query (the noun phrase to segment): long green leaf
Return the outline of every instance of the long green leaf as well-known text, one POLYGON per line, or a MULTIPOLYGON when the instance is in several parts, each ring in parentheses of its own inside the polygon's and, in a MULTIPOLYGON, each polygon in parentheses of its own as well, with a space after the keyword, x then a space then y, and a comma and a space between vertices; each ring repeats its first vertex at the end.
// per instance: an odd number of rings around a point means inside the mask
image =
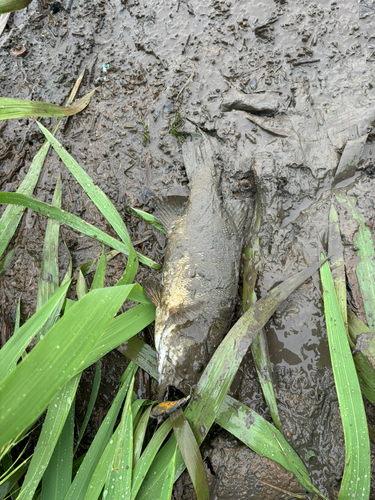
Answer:
POLYGON ((102 288, 104 287, 104 284, 106 268, 107 261, 106 260, 106 254, 103 247, 102 253, 98 263, 92 283, 91 289, 102 288))
POLYGON ((337 300, 329 266, 326 262, 321 269, 321 275, 327 332, 332 366, 340 409, 345 441, 345 466, 338 500, 346 500, 350 498, 369 498, 370 484, 370 456, 369 441, 366 417, 361 392, 344 325, 337 300))
MULTIPOLYGON (((255 288, 260 262, 260 256, 259 233, 261 222, 261 207, 259 195, 256 196, 255 206, 252 224, 250 230, 251 237, 243 250, 243 312, 247 311, 251 305, 256 303, 257 299, 255 288)), ((278 429, 281 430, 281 426, 274 389, 271 365, 267 341, 263 327, 253 340, 251 346, 251 350, 254 362, 265 399, 270 411, 272 419, 278 429)))
POLYGON ((170 417, 174 433, 181 453, 190 476, 192 480, 197 498, 197 500, 209 500, 209 490, 204 467, 199 447, 189 424, 189 423, 181 409, 173 413, 170 417))
POLYGON ((101 378, 101 365, 100 360, 96 362, 96 366, 94 378, 89 401, 83 422, 78 434, 77 441, 74 450, 74 454, 77 452, 79 445, 87 427, 90 418, 98 395, 100 386, 101 378))
MULTIPOLYGON (((118 415, 128 390, 130 382, 136 371, 137 367, 134 363, 130 363, 125 372, 121 380, 122 383, 109 411, 99 429, 82 463, 64 500, 73 500, 84 499, 86 494, 89 490, 89 486, 101 458, 107 446, 112 435, 114 426, 118 415)), ((105 477, 101 472, 97 478, 102 483, 99 486, 99 493, 104 485, 105 477)))
POLYGON ((128 392, 117 436, 117 441, 105 487, 104 494, 108 500, 114 500, 129 499, 131 491, 132 473, 133 443, 133 419, 131 402, 134 383, 134 375, 133 377, 128 392))
POLYGON ((145 436, 150 415, 153 406, 149 406, 143 413, 134 431, 134 440, 133 463, 133 467, 138 461, 141 455, 142 450, 145 436))
POLYGON ((0 14, 10 13, 11 12, 25 8, 25 7, 31 3, 31 0, 0 0, 0 14))
POLYGON ((112 203, 102 190, 94 184, 92 180, 74 159, 49 132, 49 131, 38 122, 38 125, 57 153, 66 166, 105 218, 106 218, 128 249, 128 260, 124 276, 120 281, 121 285, 132 283, 138 268, 138 260, 126 227, 120 215, 112 203))
POLYGON ((141 304, 116 317, 92 349, 85 361, 82 367, 86 368, 112 350, 116 348, 138 333, 155 320, 155 306, 152 304, 141 304))
POLYGON ((131 210, 141 218, 141 219, 150 224, 157 229, 166 235, 167 234, 160 221, 157 219, 151 214, 135 208, 131 207, 131 210))
POLYGON ((357 254, 360 258, 360 262, 358 262, 356 270, 357 275, 365 310, 368 325, 372 331, 375 331, 375 316, 374 312, 375 308, 375 251, 371 231, 367 226, 364 218, 359 212, 356 206, 356 200, 352 197, 344 195, 344 193, 340 192, 336 194, 336 199, 350 211, 353 219, 358 223, 358 230, 354 236, 354 244, 358 249, 357 254))
POLYGON ((175 471, 176 463, 176 454, 177 450, 176 450, 171 460, 167 469, 161 490, 159 500, 170 500, 172 496, 173 487, 175 471))
POLYGON ((67 106, 60 106, 44 102, 0 97, 0 120, 27 117, 64 117, 76 114, 86 108, 89 103, 91 98, 95 92, 95 90, 93 90, 73 105, 67 106))
POLYGON ((6 375, 10 373, 15 367, 17 362, 33 338, 39 331, 54 312, 56 307, 65 296, 70 283, 68 282, 61 286, 51 299, 28 320, 8 341, 0 351, 0 380, 4 379, 6 375))
MULTIPOLYGON (((10 205, 5 210, 0 220, 0 256, 3 254, 15 232, 24 211, 24 207, 20 206, 10 205)), ((25 177, 18 188, 17 193, 22 194, 31 195, 38 181, 41 170, 50 147, 49 141, 45 141, 41 148, 35 156, 25 177)), ((68 106, 74 99, 84 75, 84 70, 77 80, 72 90, 67 102, 68 106)), ((62 118, 59 118, 52 130, 52 134, 55 134, 61 122, 62 118)))
MULTIPOLYGON (((0 192, 0 203, 23 206, 31 209, 43 215, 54 219, 61 223, 65 224, 81 233, 97 240, 106 245, 127 255, 128 251, 127 245, 119 241, 76 216, 43 202, 34 199, 28 196, 16 193, 0 192)), ((139 261, 155 269, 159 269, 162 267, 150 259, 138 253, 137 254, 139 261)))
POLYGON ((353 357, 362 391, 368 400, 371 401, 375 406, 375 334, 361 321, 350 311, 348 311, 349 334, 355 347, 353 354, 353 357))
MULTIPOLYGON (((74 432, 74 403, 70 408, 67 418, 58 440, 47 468, 43 475, 42 486, 42 490, 40 500, 62 500, 65 496, 69 489, 72 479, 74 432)), ((81 378, 78 375, 72 380, 81 378)), ((74 394, 76 389, 75 387, 74 394)))
POLYGON ((105 330, 128 295, 132 286, 94 290, 70 308, 64 315, 16 368, 0 383, 1 400, 0 405, 0 447, 13 438, 29 426, 37 419, 60 388, 74 375, 79 372, 88 354, 105 330))

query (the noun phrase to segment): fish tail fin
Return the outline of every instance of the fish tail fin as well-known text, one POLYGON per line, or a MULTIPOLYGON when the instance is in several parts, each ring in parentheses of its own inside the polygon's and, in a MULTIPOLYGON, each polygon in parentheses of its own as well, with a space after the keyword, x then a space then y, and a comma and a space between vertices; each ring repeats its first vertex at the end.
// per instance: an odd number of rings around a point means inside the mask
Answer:
POLYGON ((215 140, 203 132, 201 134, 201 138, 192 138, 192 140, 185 141, 182 146, 182 149, 185 167, 188 178, 190 182, 194 180, 194 178, 207 171, 213 173, 215 172, 214 161, 215 152, 217 148, 217 145, 215 140))

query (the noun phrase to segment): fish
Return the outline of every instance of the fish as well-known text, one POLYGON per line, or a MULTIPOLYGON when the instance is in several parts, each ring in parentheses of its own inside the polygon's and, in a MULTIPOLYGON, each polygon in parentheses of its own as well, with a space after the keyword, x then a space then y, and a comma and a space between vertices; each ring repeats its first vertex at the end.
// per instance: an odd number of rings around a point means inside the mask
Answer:
POLYGON ((153 287, 151 294, 156 307, 155 332, 155 345, 158 355, 159 389, 159 401, 167 400, 170 387, 186 395, 190 393, 216 349, 230 328, 237 298, 240 262, 243 243, 242 229, 246 224, 248 208, 243 202, 224 203, 221 188, 221 162, 217 140, 202 131, 199 138, 194 137, 181 145, 190 191, 187 201, 175 196, 164 199, 155 212, 168 234, 161 286, 153 287))

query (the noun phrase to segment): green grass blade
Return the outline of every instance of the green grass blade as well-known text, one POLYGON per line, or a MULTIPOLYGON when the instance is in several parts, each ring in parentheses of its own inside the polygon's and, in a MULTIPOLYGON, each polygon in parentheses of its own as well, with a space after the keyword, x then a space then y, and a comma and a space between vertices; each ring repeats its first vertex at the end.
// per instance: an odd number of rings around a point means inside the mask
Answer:
POLYGON ((23 431, 33 423, 45 409, 53 397, 66 383, 70 378, 80 371, 82 366, 90 351, 108 326, 122 304, 128 296, 131 286, 125 286, 94 290, 70 308, 64 315, 26 357, 0 384, 1 399, 0 408, 0 447, 23 431))
POLYGON ((11 12, 22 9, 29 5, 30 1, 32 0, 0 0, 0 14, 10 13, 11 12))
POLYGON ((128 249, 128 260, 125 272, 123 277, 120 281, 120 285, 132 283, 138 268, 138 260, 126 227, 120 215, 112 203, 102 190, 94 184, 92 180, 74 159, 49 132, 49 131, 39 123, 37 124, 46 137, 51 143, 56 152, 83 189, 93 202, 101 213, 106 218, 128 249))
POLYGON ((160 495, 159 500, 170 500, 172 496, 172 494, 174 479, 176 463, 176 450, 171 460, 167 469, 162 487, 160 495))
MULTIPOLYGON (((0 203, 23 206, 31 209, 43 215, 54 219, 61 223, 65 224, 77 231, 99 241, 104 244, 127 255, 128 255, 128 246, 103 232, 78 217, 45 203, 25 195, 14 193, 0 192, 0 203)), ((161 266, 150 259, 138 253, 137 254, 139 261, 152 268, 160 270, 161 266)))
MULTIPOLYGON (((83 275, 85 276, 90 273, 96 270, 99 261, 99 257, 83 264, 80 266, 80 270, 81 270, 83 275)), ((106 261, 107 263, 117 256, 120 252, 113 250, 112 250, 106 253, 106 261)))
POLYGON ((106 255, 104 250, 104 246, 103 245, 103 250, 96 269, 91 288, 91 290, 98 288, 102 288, 104 287, 104 283, 106 268, 107 263, 106 259, 106 255))
POLYGON ((87 488, 86 495, 84 496, 84 500, 97 500, 100 496, 104 487, 107 474, 109 469, 111 465, 112 458, 114 454, 117 442, 118 436, 118 430, 117 428, 112 436, 109 440, 107 445, 101 457, 95 470, 92 475, 90 482, 87 488))
MULTIPOLYGON (((37 310, 55 293, 59 286, 58 250, 59 230, 60 225, 54 220, 50 218, 47 222, 44 244, 43 248, 40 274, 37 297, 37 310)), ((60 174, 55 189, 51 205, 60 208, 61 206, 62 184, 60 174)))
POLYGON ((312 485, 306 467, 298 456, 287 442, 279 430, 270 425, 266 420, 254 411, 227 395, 217 416, 215 421, 225 429, 236 437, 258 454, 274 460, 296 476, 300 482, 308 491, 312 491, 312 485), (282 445, 281 449, 278 443, 282 445))
MULTIPOLYGON (((155 306, 152 304, 141 304, 116 317, 112 322, 99 340, 92 349, 82 366, 86 368, 112 350, 116 348, 138 333, 155 320, 155 306)), ((130 299, 130 294, 128 298, 130 299)))
MULTIPOLYGON (((257 300, 255 288, 260 262, 260 257, 259 232, 261 221, 261 208, 259 196, 257 194, 253 219, 250 231, 251 237, 245 247, 243 253, 243 312, 246 312, 257 300)), ((272 419, 278 429, 281 430, 281 426, 274 389, 271 365, 267 341, 263 327, 251 343, 251 349, 254 362, 265 399, 270 411, 272 419)))
POLYGON ((60 106, 44 102, 0 97, 0 120, 28 117, 62 117, 71 116, 78 113, 88 106, 91 98, 95 92, 95 90, 93 90, 73 105, 67 106, 60 106))
POLYGON ((105 497, 109 500, 114 500, 129 499, 131 491, 132 473, 133 441, 133 419, 131 402, 134 384, 134 375, 133 377, 128 392, 117 436, 117 441, 114 456, 113 454, 110 470, 106 482, 104 493, 105 497))
POLYGON ((88 405, 86 411, 85 415, 84 420, 78 434, 77 441, 74 451, 74 455, 77 452, 79 445, 84 434, 91 416, 96 401, 100 386, 101 378, 101 365, 100 361, 96 361, 96 366, 93 384, 88 405))
MULTIPOLYGON (((129 387, 130 382, 136 371, 137 367, 134 363, 130 363, 125 372, 121 380, 122 384, 112 404, 110 409, 100 427, 80 467, 64 500, 84 499, 94 472, 112 435, 114 426, 129 387)), ((101 475, 99 479, 105 481, 105 477, 101 475)))
MULTIPOLYGON (((37 310, 44 305, 49 298, 53 296, 59 286, 58 250, 59 234, 59 229, 60 225, 55 221, 50 218, 47 223, 42 255, 41 268, 37 296, 37 310)), ((38 334, 37 340, 39 341, 43 337, 56 321, 61 310, 55 310, 52 316, 51 320, 47 321, 38 334)), ((60 207, 62 191, 60 174, 59 176, 52 200, 52 206, 60 207)), ((60 307, 63 305, 60 300, 60 307)))
POLYGON ((0 261, 0 278, 4 273, 5 271, 9 266, 17 250, 19 245, 16 245, 12 250, 7 253, 5 257, 1 260, 0 261))
POLYGON ((150 415, 152 408, 151 404, 142 414, 140 419, 134 430, 134 440, 133 463, 133 468, 140 458, 144 442, 144 440, 150 415))
POLYGON ((365 412, 360 388, 344 325, 337 300, 329 266, 326 262, 321 269, 321 275, 328 341, 329 345, 332 366, 343 426, 345 442, 345 467, 338 500, 345 500, 351 498, 369 498, 370 484, 370 456, 368 432, 365 412))
POLYGON ((347 308, 346 285, 345 265, 344 264, 343 247, 341 237, 338 215, 334 203, 331 202, 329 217, 328 249, 328 254, 332 256, 330 260, 332 276, 334 283, 337 299, 341 315, 349 339, 348 329, 347 308))
POLYGON ((192 480, 197 498, 197 500, 209 500, 209 490, 202 458, 197 442, 189 424, 182 410, 178 410, 170 416, 171 423, 177 442, 190 476, 192 480))
POLYGON ((43 476, 42 485, 42 490, 40 500, 62 500, 69 489, 72 479, 74 433, 74 405, 72 405, 69 412, 62 431, 60 435, 48 466, 43 476))
POLYGON ((131 210, 137 214, 141 219, 150 224, 157 229, 166 235, 167 234, 160 221, 150 214, 141 210, 131 207, 131 210))
POLYGON ((51 299, 28 320, 8 341, 0 351, 0 380, 4 379, 6 375, 10 373, 15 367, 17 362, 33 338, 53 314, 60 301, 64 299, 65 296, 70 283, 68 282, 60 287, 51 299))
POLYGON ((351 212, 352 217, 358 224, 358 230, 354 237, 354 244, 358 249, 357 254, 360 258, 360 261, 357 265, 356 271, 363 301, 368 325, 372 331, 375 331, 375 316, 374 312, 375 308, 375 254, 374 245, 370 229, 367 226, 364 218, 357 209, 356 204, 356 200, 352 197, 345 195, 340 191, 336 196, 337 201, 345 206, 345 208, 351 212))
POLYGON ((28 471, 24 481, 22 487, 18 500, 32 500, 39 483, 48 467, 52 456, 69 414, 79 382, 80 376, 77 376, 67 382, 66 384, 53 399, 49 405, 40 435, 32 457, 28 471))
POLYGON ((375 334, 361 321, 350 311, 348 311, 349 334, 354 345, 353 357, 362 391, 368 400, 375 405, 375 334))
MULTIPOLYGON (((0 220, 0 256, 3 254, 14 234, 24 211, 24 207, 12 205, 6 208, 0 220)), ((17 190, 17 193, 22 194, 31 195, 33 192, 39 178, 40 172, 50 147, 49 141, 45 141, 41 148, 35 156, 27 173, 17 190)), ((66 105, 69 105, 74 99, 84 75, 84 70, 77 80, 71 92, 66 105)), ((61 122, 62 118, 59 118, 52 130, 52 134, 55 134, 61 122)))
POLYGON ((159 450, 169 433, 171 432, 172 428, 170 420, 166 420, 157 430, 138 461, 133 470, 133 475, 131 496, 131 500, 135 499, 147 473, 153 462, 159 450))
POLYGON ((79 300, 85 296, 88 292, 88 288, 84 277, 80 269, 79 270, 76 285, 76 292, 78 300, 79 300))

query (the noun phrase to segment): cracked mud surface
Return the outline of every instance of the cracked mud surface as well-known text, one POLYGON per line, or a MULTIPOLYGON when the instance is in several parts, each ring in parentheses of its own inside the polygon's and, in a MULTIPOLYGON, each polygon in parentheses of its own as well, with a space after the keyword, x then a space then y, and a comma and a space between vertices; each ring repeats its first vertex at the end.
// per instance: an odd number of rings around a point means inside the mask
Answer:
MULTIPOLYGON (((259 2, 213 0, 205 3, 196 1, 74 1, 70 13, 63 9, 52 15, 49 3, 32 1, 28 9, 13 14, 0 40, 0 95, 63 104, 83 67, 87 69, 80 91, 80 97, 97 86, 95 97, 84 111, 68 120, 57 138, 116 205, 126 223, 138 250, 162 264, 166 238, 128 214, 131 206, 152 212, 155 198, 171 194, 188 194, 180 142, 168 132, 176 124, 177 110, 183 121, 179 130, 193 131, 196 125, 216 137, 220 145, 223 169, 222 184, 224 197, 253 202, 256 189, 262 201, 262 267, 258 284, 258 296, 306 266, 306 260, 317 261, 321 244, 326 251, 328 215, 332 189, 342 189, 357 199, 358 209, 374 231, 375 173, 372 127, 375 120, 374 64, 375 60, 375 19, 372 2, 263 1, 259 2), (349 166, 355 151, 358 157, 354 169, 349 166), (26 52, 15 55, 25 44, 26 52)), ((320 291, 310 280, 293 293, 272 318, 266 328, 282 422, 288 441, 305 461, 315 485, 334 500, 342 476, 344 444, 330 364, 320 291), (305 454, 312 449, 316 456, 306 461, 305 454)), ((217 429, 208 437, 204 453, 209 470, 213 499, 224 500, 235 490, 238 498, 271 499, 288 497, 262 483, 267 482, 287 491, 300 491, 289 475, 281 474, 278 468, 217 429), (234 475, 240 462, 242 473, 234 475)), ((21 292, 23 320, 34 312, 46 219, 27 210, 12 244, 20 244, 12 265, 0 281, 2 342, 12 334, 17 300, 21 292)), ((16 191, 43 139, 33 119, 0 122, 0 190, 16 191)), ((63 180, 63 208, 106 231, 111 230, 54 153, 50 153, 34 194, 40 200, 50 202, 59 172, 63 180)), ((338 205, 348 278, 351 286, 350 302, 360 317, 364 311, 355 274, 356 255, 352 240, 357 228, 342 206, 338 205)), ((232 395, 269 418, 248 354, 232 387, 232 395)), ((72 253, 74 268, 99 255, 102 245, 61 226, 61 236, 72 253)), ((193 500, 194 494, 187 474, 176 484, 175 499, 193 500)), ((124 260, 120 255, 108 264, 106 284, 113 284, 122 272, 124 260)), ((61 276, 67 267, 67 256, 61 243, 61 276)), ((141 266, 136 279, 139 283, 150 271, 141 266)), ((374 407, 367 406, 369 422, 375 425, 374 407)), ((106 362, 121 365, 117 355, 106 357, 106 362)), ((143 396, 150 390, 140 383, 138 390, 143 396)), ((45 118, 42 122, 50 128, 53 121, 45 118)))

